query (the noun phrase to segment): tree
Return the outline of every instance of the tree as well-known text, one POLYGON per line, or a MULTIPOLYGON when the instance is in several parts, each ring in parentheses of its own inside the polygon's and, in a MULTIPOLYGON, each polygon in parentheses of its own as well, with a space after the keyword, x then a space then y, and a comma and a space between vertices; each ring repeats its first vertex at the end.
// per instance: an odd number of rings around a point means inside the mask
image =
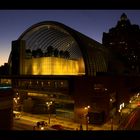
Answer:
POLYGON ((43 53, 41 49, 39 47, 36 51, 37 53, 37 57, 42 57, 43 55, 43 53))
POLYGON ((25 53, 26 51, 26 58, 31 58, 32 57, 32 53, 30 49, 26 49, 25 53))
POLYGON ((64 51, 64 58, 70 58, 70 53, 68 51, 64 51))
POLYGON ((36 50, 32 50, 32 56, 36 58, 37 54, 36 50))
POLYGON ((47 56, 53 56, 54 50, 54 48, 52 46, 48 46, 47 51, 47 56))
POLYGON ((59 52, 57 48, 54 50, 54 56, 57 57, 58 57, 59 52))
POLYGON ((64 56, 64 51, 62 49, 59 53, 59 56, 63 58, 64 56))
POLYGON ((32 50, 32 56, 36 58, 37 57, 42 57, 43 55, 43 53, 41 49, 39 48, 36 50, 32 50))
POLYGON ((26 53, 30 54, 31 52, 31 50, 30 49, 26 49, 26 53))

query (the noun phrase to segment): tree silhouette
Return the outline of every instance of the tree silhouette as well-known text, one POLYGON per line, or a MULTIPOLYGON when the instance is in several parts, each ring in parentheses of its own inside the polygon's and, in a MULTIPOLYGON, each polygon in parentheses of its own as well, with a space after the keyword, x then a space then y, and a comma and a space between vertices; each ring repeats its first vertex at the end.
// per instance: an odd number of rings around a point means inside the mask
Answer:
POLYGON ((43 55, 43 53, 41 49, 39 48, 36 50, 32 50, 32 56, 36 58, 37 57, 42 57, 43 55))
POLYGON ((47 56, 53 56, 54 50, 55 49, 51 46, 48 46, 47 49, 47 56))
POLYGON ((36 50, 32 50, 32 56, 35 57, 37 56, 37 54, 36 50))
POLYGON ((25 50, 26 54, 26 58, 31 58, 32 57, 32 53, 30 49, 27 49, 25 50))
POLYGON ((57 57, 58 57, 59 52, 57 48, 54 50, 54 56, 57 57))
POLYGON ((30 54, 31 53, 32 53, 30 49, 26 49, 26 53, 30 54))
POLYGON ((62 59, 64 56, 64 51, 62 49, 59 53, 59 55, 62 59))
POLYGON ((68 51, 64 51, 64 58, 70 58, 70 53, 68 51))

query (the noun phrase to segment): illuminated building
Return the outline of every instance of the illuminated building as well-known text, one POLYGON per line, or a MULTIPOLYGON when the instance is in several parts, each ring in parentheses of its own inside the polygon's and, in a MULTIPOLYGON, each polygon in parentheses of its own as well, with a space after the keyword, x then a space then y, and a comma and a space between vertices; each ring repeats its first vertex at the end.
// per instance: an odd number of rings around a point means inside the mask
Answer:
POLYGON ((117 78, 112 76, 112 74, 122 74, 125 68, 122 62, 118 59, 106 48, 102 45, 96 41, 65 25, 57 22, 51 21, 46 21, 44 22, 38 23, 32 26, 22 33, 20 37, 16 40, 12 42, 12 50, 9 57, 8 64, 10 68, 10 74, 14 77, 12 80, 12 86, 16 93, 19 93, 21 101, 21 106, 22 111, 33 113, 48 113, 46 102, 52 101, 52 105, 50 110, 57 115, 60 115, 60 112, 63 113, 63 116, 68 118, 73 119, 78 122, 85 122, 85 112, 84 108, 87 106, 91 106, 88 111, 90 117, 91 123, 99 123, 106 121, 110 116, 110 112, 112 111, 116 112, 117 108, 117 93, 125 92, 123 90, 121 91, 119 86, 121 82, 117 78), (102 118, 96 122, 92 114, 98 112, 102 114, 102 118))
MULTIPOLYGON (((108 70, 108 55, 109 53, 101 44, 94 40, 60 23, 52 21, 47 21, 39 23, 32 26, 24 32, 18 39, 19 40, 12 41, 12 50, 8 62, 11 72, 10 70, 11 75, 15 77, 12 83, 14 90, 20 94, 22 106, 23 111, 34 113, 46 113, 47 111, 45 103, 50 100, 54 102, 56 111, 56 113, 61 110, 69 110, 69 118, 75 118, 75 120, 80 121, 82 120, 77 120, 78 116, 77 108, 82 108, 82 106, 86 106, 86 101, 90 103, 92 110, 92 103, 87 95, 89 93, 81 92, 81 93, 77 91, 77 87, 79 82, 79 78, 82 79, 85 77, 92 77, 93 80, 96 79, 96 75, 100 73, 106 73, 108 70), (84 101, 79 98, 86 94, 85 101, 84 101), (77 104, 80 100, 81 105, 77 104)), ((92 86, 89 86, 89 89, 94 87, 94 83, 92 86)), ((104 95, 99 99, 104 98, 104 95)))
POLYGON ((23 74, 31 74, 36 75, 36 73, 40 75, 76 75, 96 75, 96 72, 106 72, 107 70, 107 66, 106 62, 108 58, 107 57, 108 54, 101 44, 70 28, 62 24, 56 22, 52 22, 46 21, 48 22, 42 22, 35 25, 30 28, 26 31, 19 37, 18 41, 13 41, 12 44, 12 54, 9 59, 16 63, 20 67, 13 67, 15 63, 9 65, 12 65, 12 75, 13 74, 17 75, 18 74, 22 75, 23 74), (47 72, 43 72, 46 66, 47 68, 48 66, 48 74, 47 72), (73 69, 70 68, 68 72, 67 68, 66 67, 71 67, 70 65, 72 65, 73 69), (94 50, 96 50, 96 54, 92 55, 94 50), (66 66, 63 70, 62 71, 62 66, 66 66), (56 61, 54 66, 53 62, 51 61, 56 61), (36 69, 42 73, 39 74, 36 69), (55 73, 53 74, 52 70, 55 73), (56 68, 57 70, 54 71, 56 68), (13 55, 14 57, 11 56, 13 55), (64 72, 63 74, 61 73, 64 72))

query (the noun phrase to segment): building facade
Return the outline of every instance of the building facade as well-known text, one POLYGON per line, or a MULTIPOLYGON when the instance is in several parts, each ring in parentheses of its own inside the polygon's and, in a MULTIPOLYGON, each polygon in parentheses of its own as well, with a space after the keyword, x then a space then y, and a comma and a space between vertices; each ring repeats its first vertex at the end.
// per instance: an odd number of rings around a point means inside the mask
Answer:
POLYGON ((83 105, 84 108, 87 104, 82 100, 80 98, 84 93, 79 94, 77 86, 78 86, 80 81, 76 80, 78 78, 82 79, 85 77, 95 77, 99 73, 106 73, 108 69, 108 52, 101 44, 70 28, 58 22, 47 21, 45 22, 37 23, 25 31, 18 39, 19 40, 12 41, 12 50, 9 59, 8 63, 11 70, 11 74, 15 77, 12 82, 12 85, 15 90, 15 92, 19 92, 20 98, 21 98, 22 110, 33 113, 47 113, 46 102, 53 101, 54 103, 54 108, 52 105, 52 112, 58 113, 58 116, 61 109, 66 115, 65 110, 69 111, 68 117, 74 119, 78 121, 78 112, 76 108, 81 107, 75 103, 80 101, 83 105))
POLYGON ((125 13, 124 12, 121 16, 119 21, 118 21, 116 26, 110 29, 108 33, 103 33, 103 35, 102 44, 116 54, 118 57, 119 58, 124 61, 125 67, 128 69, 125 69, 124 73, 139 73, 140 71, 140 51, 140 30, 139 26, 135 24, 131 24, 131 22, 130 21, 125 13))
POLYGON ((108 49, 101 44, 96 41, 65 25, 57 22, 51 21, 43 21, 45 22, 38 23, 32 26, 22 33, 20 37, 16 40, 12 42, 12 50, 9 57, 8 64, 10 68, 10 75, 12 75, 12 86, 15 92, 15 96, 19 96, 20 100, 19 103, 20 105, 15 104, 15 109, 20 110, 27 112, 34 113, 54 113, 61 116, 66 117, 80 123, 85 123, 89 118, 89 123, 103 123, 109 119, 112 114, 115 115, 118 109, 121 102, 128 101, 129 99, 125 100, 126 96, 120 96, 120 93, 127 93, 128 87, 125 83, 126 77, 122 75, 126 69, 123 62, 119 59, 108 49), (50 111, 47 105, 51 103, 50 111), (118 75, 122 76, 117 77, 118 75))

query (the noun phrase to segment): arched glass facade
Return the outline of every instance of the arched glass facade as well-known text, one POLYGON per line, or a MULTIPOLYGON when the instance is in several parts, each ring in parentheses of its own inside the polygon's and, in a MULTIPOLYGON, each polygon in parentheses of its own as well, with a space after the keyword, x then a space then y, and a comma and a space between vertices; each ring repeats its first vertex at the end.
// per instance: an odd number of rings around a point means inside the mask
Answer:
POLYGON ((12 41, 12 51, 9 57, 8 63, 11 69, 11 73, 15 75, 81 75, 94 76, 98 73, 102 73, 107 72, 108 66, 108 56, 110 56, 108 50, 98 42, 71 28, 63 24, 53 21, 46 21, 35 24, 22 33, 18 40, 12 41))
POLYGON ((21 98, 23 105, 23 111, 27 112, 36 113, 46 113, 46 102, 50 101, 54 101, 55 110, 57 115, 63 113, 68 115, 67 117, 73 119, 76 111, 75 108, 80 105, 76 104, 78 103, 82 104, 83 100, 85 102, 93 90, 94 82, 88 82, 89 78, 95 79, 97 73, 103 73, 107 72, 108 64, 108 52, 100 43, 69 27, 60 23, 52 21, 46 21, 39 23, 35 24, 22 33, 20 37, 16 40, 12 41, 12 50, 8 62, 11 69, 11 75, 17 77, 13 79, 12 84, 14 89, 19 91, 20 95, 28 99, 21 98), (81 90, 79 93, 78 85, 80 88, 81 84, 84 87, 89 87, 85 90, 81 90), (84 98, 79 98, 82 94, 84 98), (83 85, 83 81, 85 82, 83 85))
POLYGON ((81 51, 76 41, 75 40, 67 31, 60 27, 52 24, 42 24, 33 28, 32 28, 21 35, 20 40, 24 40, 25 42, 25 50, 24 52, 22 51, 24 58, 23 57, 24 61, 23 60, 24 65, 23 69, 22 74, 31 75, 84 75, 85 73, 85 66, 81 51))

